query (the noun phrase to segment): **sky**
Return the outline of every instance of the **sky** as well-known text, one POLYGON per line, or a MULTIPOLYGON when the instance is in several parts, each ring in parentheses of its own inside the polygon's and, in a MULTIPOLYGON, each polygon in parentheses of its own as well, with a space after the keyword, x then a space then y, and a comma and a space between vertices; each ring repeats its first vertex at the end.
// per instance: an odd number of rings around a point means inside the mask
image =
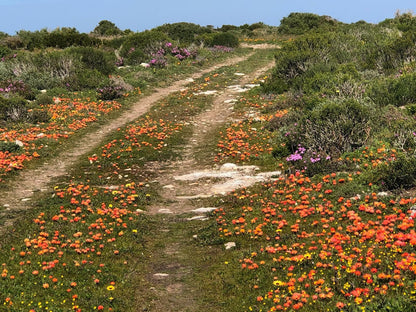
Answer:
POLYGON ((269 25, 278 26, 282 18, 287 16, 292 12, 306 12, 321 15, 328 15, 342 22, 351 23, 363 20, 372 23, 377 23, 387 18, 393 18, 396 11, 406 12, 411 11, 416 12, 416 0, 351 0, 347 1, 327 0, 213 0, 206 1, 194 0, 113 0, 0 0, 0 31, 13 35, 20 30, 34 31, 44 29, 53 30, 59 27, 75 27, 78 31, 88 33, 94 30, 100 21, 109 20, 122 30, 142 31, 168 23, 187 22, 198 24, 202 26, 211 25, 215 27, 220 27, 225 24, 237 26, 259 22, 269 25))

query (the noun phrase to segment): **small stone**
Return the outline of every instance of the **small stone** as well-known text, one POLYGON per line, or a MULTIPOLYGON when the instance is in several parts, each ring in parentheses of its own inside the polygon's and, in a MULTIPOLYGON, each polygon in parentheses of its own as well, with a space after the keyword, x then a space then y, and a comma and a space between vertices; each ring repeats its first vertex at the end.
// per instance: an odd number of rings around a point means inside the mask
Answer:
POLYGON ((227 163, 223 164, 220 168, 220 171, 233 171, 237 170, 237 165, 232 163, 227 163))
POLYGON ((173 212, 171 210, 164 208, 163 209, 159 209, 158 211, 159 213, 168 214, 172 214, 173 212))
POLYGON ((32 199, 30 198, 24 198, 20 200, 23 202, 29 201, 32 199))
POLYGON ((194 220, 205 221, 210 219, 204 216, 200 215, 199 216, 195 216, 190 218, 185 219, 188 221, 196 221, 194 220))
POLYGON ((230 103, 234 103, 238 101, 235 99, 228 99, 230 100, 226 100, 223 102, 227 104, 230 103))
POLYGON ((170 275, 166 273, 155 273, 153 276, 158 279, 163 279, 168 277, 170 275))
POLYGON ((206 213, 211 212, 217 209, 216 207, 202 207, 200 208, 199 208, 192 210, 192 212, 197 213, 206 213))
POLYGON ((172 185, 166 185, 164 186, 163 187, 163 188, 168 189, 172 189, 175 187, 172 185))
POLYGON ((236 243, 234 242, 228 242, 224 244, 226 250, 228 250, 236 247, 236 243))

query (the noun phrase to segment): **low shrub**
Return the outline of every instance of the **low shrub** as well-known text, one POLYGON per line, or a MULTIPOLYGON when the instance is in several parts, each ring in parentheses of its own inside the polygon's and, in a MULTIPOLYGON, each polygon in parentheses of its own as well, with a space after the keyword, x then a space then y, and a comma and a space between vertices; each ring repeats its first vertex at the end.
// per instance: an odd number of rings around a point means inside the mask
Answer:
POLYGON ((114 54, 107 53, 103 51, 96 48, 88 47, 78 47, 72 48, 69 51, 70 54, 75 56, 86 68, 93 70, 97 70, 103 74, 108 75, 115 71, 115 65, 116 59, 114 54))
POLYGON ((45 123, 49 122, 51 120, 51 116, 50 115, 46 110, 38 109, 32 109, 28 111, 28 116, 27 114, 28 121, 34 124, 45 123))
POLYGON ((238 37, 228 32, 224 33, 217 33, 213 36, 211 44, 214 46, 223 46, 235 48, 239 46, 239 41, 238 37))
POLYGON ((353 150, 362 146, 369 140, 372 127, 372 121, 371 117, 374 113, 370 106, 359 101, 351 99, 345 100, 331 100, 320 104, 312 110, 305 120, 305 145, 309 148, 316 151, 322 151, 329 155, 340 155, 345 152, 353 150))
POLYGON ((332 18, 328 16, 320 16, 315 14, 309 13, 295 13, 290 14, 282 19, 280 23, 278 31, 282 34, 289 34, 300 35, 310 31, 319 30, 328 30, 333 29, 340 23, 332 18))
POLYGON ((31 89, 41 90, 45 89, 49 89, 62 85, 62 80, 57 77, 55 77, 49 73, 41 70, 37 71, 28 71, 21 74, 20 77, 31 89))
POLYGON ((14 142, 1 141, 0 144, 0 152, 7 152, 12 153, 17 152, 21 150, 21 147, 17 144, 14 142))
POLYGON ((168 42, 172 41, 164 32, 153 30, 149 30, 142 32, 138 33, 134 33, 127 36, 120 51, 120 56, 125 58, 131 65, 132 61, 136 64, 146 60, 144 60, 139 60, 140 56, 145 56, 146 59, 145 50, 147 47, 151 46, 156 43, 164 42, 168 42))
POLYGON ((400 74, 395 77, 391 78, 380 79, 372 82, 369 87, 367 94, 375 103, 381 106, 385 106, 390 104, 397 106, 402 106, 407 104, 416 103, 416 73, 405 74, 403 75, 400 74))
POLYGON ((371 180, 379 185, 381 189, 388 190, 395 190, 408 189, 416 186, 416 157, 408 155, 399 155, 394 161, 387 164, 382 164, 377 167, 372 173, 371 180))
POLYGON ((101 85, 107 84, 109 80, 108 76, 103 75, 101 72, 95 69, 79 69, 76 73, 72 75, 68 78, 64 80, 65 85, 69 90, 73 91, 89 89, 95 89, 101 85))
POLYGON ((45 105, 52 104, 53 102, 53 97, 49 95, 46 93, 40 93, 40 94, 36 96, 36 104, 39 105, 45 105))
POLYGON ((98 98, 101 100, 113 100, 121 97, 123 93, 123 88, 120 86, 111 85, 107 85, 97 90, 98 94, 98 98))
POLYGON ((25 120, 27 117, 27 101, 21 97, 16 96, 7 98, 0 96, 0 119, 7 121, 15 122, 25 120))
POLYGON ((35 96, 35 95, 32 89, 25 83, 21 80, 7 80, 3 81, 0 81, 0 96, 1 94, 5 95, 10 94, 13 95, 11 96, 18 95, 28 100, 33 100, 35 96))
POLYGON ((12 53, 12 50, 6 46, 4 46, 0 45, 0 60, 4 60, 3 58, 8 55, 12 53))
POLYGON ((106 20, 101 20, 103 21, 100 21, 93 31, 93 35, 94 34, 102 36, 115 36, 120 35, 123 33, 122 32, 115 24, 110 21, 106 20))
POLYGON ((213 31, 210 28, 201 26, 196 24, 184 22, 178 22, 180 23, 167 24, 157 27, 153 30, 164 33, 170 38, 174 41, 179 41, 181 45, 188 45, 194 43, 198 37, 203 34, 210 33, 213 31))

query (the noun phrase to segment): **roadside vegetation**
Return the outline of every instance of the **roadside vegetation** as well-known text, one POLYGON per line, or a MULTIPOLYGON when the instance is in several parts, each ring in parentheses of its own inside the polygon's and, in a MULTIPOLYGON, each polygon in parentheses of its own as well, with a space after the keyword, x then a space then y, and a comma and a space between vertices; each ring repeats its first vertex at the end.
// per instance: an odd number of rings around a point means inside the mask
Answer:
POLYGON ((91 34, 79 33, 76 29, 64 28, 51 31, 43 30, 32 32, 22 30, 13 36, 2 33, 0 41, 0 182, 4 187, 4 182, 35 160, 39 163, 70 138, 85 132, 98 122, 106 122, 127 108, 131 102, 137 100, 140 96, 148 94, 156 87, 164 87, 189 74, 232 56, 248 53, 249 49, 239 48, 238 31, 233 33, 188 23, 167 24, 154 29, 142 32, 122 31, 109 21, 101 21, 91 34))
POLYGON ((415 311, 416 291, 416 236, 414 220, 416 213, 416 120, 416 70, 416 19, 411 13, 403 13, 377 24, 363 22, 345 24, 328 17, 305 13, 291 13, 277 29, 260 23, 240 26, 224 25, 218 29, 185 23, 165 25, 140 33, 119 30, 112 22, 104 21, 88 36, 66 29, 54 31, 82 44, 50 44, 53 32, 19 33, 15 36, 3 35, 3 60, 0 64, 0 81, 12 83, 1 89, 2 138, 0 153, 4 157, 2 179, 26 164, 18 157, 41 159, 46 140, 66 138, 74 131, 111 114, 142 94, 226 56, 248 52, 238 44, 279 43, 280 50, 258 52, 237 67, 218 69, 157 104, 150 112, 108 137, 99 149, 84 158, 70 176, 55 184, 50 194, 40 195, 35 208, 22 214, 21 220, 2 239, 0 301, 6 311, 124 311, 151 310, 155 294, 151 291, 146 276, 164 244, 174 239, 194 270, 185 280, 197 305, 207 311, 415 311), (241 94, 234 107, 233 122, 213 130, 211 142, 203 143, 197 157, 210 164, 236 163, 257 165, 262 170, 280 170, 282 174, 265 183, 199 202, 209 207, 219 207, 205 220, 187 223, 177 217, 145 215, 146 207, 159 201, 159 184, 151 182, 155 173, 146 171, 146 164, 180 158, 181 148, 193 132, 189 119, 210 107, 212 97, 197 92, 227 87, 238 71, 253 71, 259 59, 266 59, 275 54, 275 68, 254 82, 262 85, 241 94), (224 243, 236 243, 233 249, 224 249, 224 243), (169 227, 176 235, 164 234, 169 227))

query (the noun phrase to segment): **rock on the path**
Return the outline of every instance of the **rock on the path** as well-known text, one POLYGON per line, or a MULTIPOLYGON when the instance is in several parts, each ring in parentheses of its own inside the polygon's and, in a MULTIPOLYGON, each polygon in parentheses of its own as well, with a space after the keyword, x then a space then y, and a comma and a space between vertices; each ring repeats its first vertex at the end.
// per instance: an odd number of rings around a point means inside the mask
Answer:
POLYGON ((259 84, 246 84, 245 87, 251 89, 255 87, 257 87, 261 85, 259 84))
POLYGON ((167 185, 163 186, 163 188, 168 189, 174 189, 174 185, 167 185))
POLYGON ((246 74, 237 72, 235 73, 234 74, 234 75, 239 76, 246 76, 244 75, 246 74))
POLYGON ((233 163, 227 163, 223 164, 220 168, 220 171, 224 172, 233 171, 237 170, 237 165, 233 163))
POLYGON ((177 199, 194 199, 209 198, 215 196, 212 194, 196 194, 198 195, 184 196, 176 196, 177 199))
POLYGON ((224 244, 226 250, 228 250, 236 247, 236 243, 234 242, 228 242, 224 244))
POLYGON ((174 213, 170 210, 166 208, 162 208, 161 210, 160 208, 158 212, 164 214, 170 214, 174 213))
POLYGON ((169 277, 169 274, 165 273, 157 273, 153 274, 153 277, 157 279, 163 279, 169 277))
POLYGON ((198 213, 206 213, 211 212, 217 209, 216 207, 200 207, 202 208, 198 208, 191 211, 191 212, 198 213))
POLYGON ((262 177, 266 179, 270 179, 271 178, 280 176, 283 173, 280 171, 273 171, 271 172, 266 172, 258 173, 257 176, 262 177))
POLYGON ((218 91, 216 90, 209 90, 205 91, 201 91, 193 94, 198 95, 213 95, 218 93, 218 91))
POLYGON ((227 99, 229 100, 225 100, 224 103, 229 104, 230 103, 234 103, 238 101, 235 99, 227 99))
POLYGON ((197 220, 200 221, 204 221, 209 220, 209 218, 205 216, 201 215, 196 216, 185 219, 188 221, 193 221, 197 220))

